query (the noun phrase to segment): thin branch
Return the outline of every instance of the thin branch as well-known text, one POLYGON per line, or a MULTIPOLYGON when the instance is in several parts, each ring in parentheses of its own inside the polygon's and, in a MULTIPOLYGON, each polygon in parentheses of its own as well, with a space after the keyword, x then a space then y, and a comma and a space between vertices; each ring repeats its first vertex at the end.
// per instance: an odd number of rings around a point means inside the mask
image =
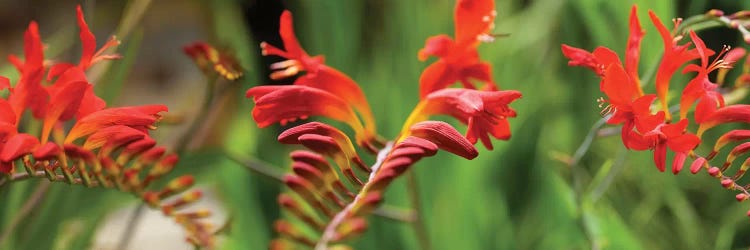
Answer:
POLYGON ((245 168, 262 176, 268 177, 283 183, 283 172, 277 167, 273 167, 271 164, 258 159, 240 156, 229 152, 225 152, 224 155, 230 160, 245 168))
POLYGON ((581 144, 577 149, 574 154, 569 164, 572 167, 577 166, 579 162, 589 149, 600 128, 606 124, 606 120, 610 117, 608 116, 600 119, 591 127, 586 136, 581 144))

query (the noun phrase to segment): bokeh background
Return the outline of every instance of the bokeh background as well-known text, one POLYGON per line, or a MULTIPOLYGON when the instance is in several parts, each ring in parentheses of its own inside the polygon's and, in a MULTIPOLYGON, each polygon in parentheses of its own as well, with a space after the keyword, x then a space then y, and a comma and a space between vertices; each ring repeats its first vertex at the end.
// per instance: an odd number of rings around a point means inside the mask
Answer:
MULTIPOLYGON (((502 88, 520 90, 525 96, 511 105, 520 115, 511 121, 514 137, 508 142, 497 141, 492 152, 481 147, 479 158, 469 161, 442 152, 415 165, 423 218, 433 249, 747 249, 750 245, 750 219, 745 215, 748 205, 739 203, 714 180, 705 175, 659 173, 653 165, 650 152, 627 152, 617 135, 595 139, 578 164, 571 166, 559 160, 573 155, 593 125, 600 120, 598 78, 585 69, 568 67, 560 52, 560 43, 590 49, 602 44, 622 54, 627 40, 629 8, 636 2, 646 35, 642 47, 640 72, 646 72, 657 63, 663 46, 646 13, 649 8, 666 22, 672 18, 699 15, 714 7, 729 13, 750 8, 750 2, 730 0, 620 1, 596 0, 497 0, 496 32, 511 35, 480 46, 481 58, 492 63, 495 78, 502 88)), ((275 235, 271 224, 282 215, 275 200, 283 186, 271 178, 250 171, 226 156, 263 162, 279 171, 288 171, 287 153, 296 148, 280 145, 273 140, 282 128, 257 129, 249 114, 253 103, 243 97, 246 88, 267 83, 267 59, 259 57, 259 39, 279 44, 274 24, 282 7, 294 12, 297 35, 310 54, 325 54, 327 64, 345 72, 360 84, 372 105, 381 135, 393 138, 416 103, 419 74, 430 62, 419 62, 416 55, 427 37, 442 33, 452 34, 454 0, 375 0, 371 1, 323 0, 110 1, 81 1, 88 21, 100 43, 111 34, 126 34, 118 51, 126 57, 101 74, 96 90, 112 106, 153 103, 167 103, 171 114, 154 134, 164 144, 174 144, 192 119, 207 119, 206 127, 195 134, 176 171, 196 174, 200 187, 211 193, 204 205, 217 212, 214 222, 219 228, 230 221, 221 241, 223 249, 264 249, 275 235), (182 50, 182 46, 199 39, 235 53, 247 74, 239 81, 230 84, 210 114, 196 118, 207 81, 182 50), (122 21, 128 10, 145 3, 138 20, 122 21)), ((28 180, 0 187, 0 233, 7 234, 0 249, 117 249, 128 223, 136 218, 136 232, 128 242, 129 249, 191 249, 182 240, 182 229, 156 214, 133 216, 138 200, 116 191, 53 184, 30 213, 19 218, 19 211, 43 180, 28 180), (17 224, 13 231, 5 232, 10 224, 17 224)), ((31 19, 38 21, 51 58, 74 59, 80 50, 75 23, 75 1, 64 0, 15 1, 0 0, 0 55, 22 52, 23 32, 31 19)), ((356 249, 419 249, 415 234, 410 224, 372 216, 369 229, 362 237, 349 241, 356 249)), ((699 33, 711 48, 718 49, 724 44, 745 47, 738 32, 725 27, 699 33)), ((410 208, 405 179, 398 179, 387 191, 385 205, 410 208)), ((0 62, 0 75, 18 77, 10 64, 0 62)))

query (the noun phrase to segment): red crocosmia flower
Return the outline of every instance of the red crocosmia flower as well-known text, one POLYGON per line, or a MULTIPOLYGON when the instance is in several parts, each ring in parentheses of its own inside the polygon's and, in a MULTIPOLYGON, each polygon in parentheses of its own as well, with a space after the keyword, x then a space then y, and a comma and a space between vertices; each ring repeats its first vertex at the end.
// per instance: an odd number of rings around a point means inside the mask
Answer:
POLYGON ((688 124, 688 119, 683 119, 674 124, 670 124, 664 123, 665 117, 664 112, 660 111, 655 115, 651 115, 638 120, 636 127, 640 134, 630 130, 627 143, 630 148, 637 150, 643 150, 650 149, 654 150, 654 161, 658 170, 664 172, 666 163, 666 150, 669 148, 676 153, 676 163, 672 171, 676 174, 682 167, 679 162, 684 160, 684 156, 698 145, 701 141, 699 137, 685 132, 688 124))
MULTIPOLYGON (((645 34, 640 24, 637 14, 637 8, 635 5, 631 8, 630 19, 630 33, 625 54, 625 64, 623 65, 615 52, 608 48, 604 47, 598 47, 591 53, 585 50, 573 47, 563 44, 562 49, 563 55, 569 59, 568 66, 582 66, 590 69, 603 78, 600 84, 601 91, 605 92, 604 83, 606 76, 606 72, 611 64, 617 64, 624 69, 629 80, 628 82, 624 82, 618 83, 629 88, 634 88, 637 92, 638 96, 642 96, 643 92, 640 86, 640 81, 638 73, 638 66, 641 40, 645 34)), ((622 74, 614 77, 622 79, 622 74)), ((628 90, 628 94, 634 93, 628 90)))
MULTIPOLYGON (((699 58, 699 54, 693 49, 688 49, 690 43, 679 45, 678 43, 682 34, 674 34, 669 31, 653 11, 649 11, 649 15, 653 23, 662 37, 664 48, 664 52, 655 78, 657 95, 661 103, 662 109, 666 114, 666 119, 671 121, 671 116, 668 110, 668 106, 667 93, 669 89, 670 80, 674 73, 684 64, 691 60, 699 58)), ((674 24, 675 30, 679 25, 682 19, 675 19, 674 24)))
POLYGON ((11 94, 8 99, 15 112, 17 119, 20 119, 22 113, 29 107, 32 111, 35 118, 42 118, 44 115, 44 109, 47 103, 47 94, 41 83, 45 69, 43 49, 44 49, 39 33, 37 23, 32 21, 25 33, 24 38, 24 62, 14 55, 10 55, 8 59, 17 69, 21 75, 14 88, 11 89, 11 94))
POLYGON ((441 114, 451 115, 463 123, 469 125, 466 133, 466 137, 473 145, 480 139, 485 147, 489 149, 493 149, 489 136, 490 135, 498 139, 505 140, 509 139, 511 135, 509 125, 507 118, 516 116, 515 111, 507 106, 512 102, 521 97, 521 92, 511 90, 503 91, 487 91, 453 88, 448 88, 433 92, 426 97, 418 106, 412 114, 407 120, 402 131, 406 131, 412 125, 418 122, 426 120, 430 115, 441 114))
POLYGON ((494 19, 496 15, 494 0, 463 0, 456 3, 454 18, 455 18, 455 40, 446 35, 439 35, 428 38, 424 48, 418 52, 418 58, 423 61, 433 55, 440 59, 426 68, 420 78, 420 97, 423 98, 430 93, 447 87, 456 82, 460 82, 465 88, 476 89, 470 79, 476 79, 486 84, 483 90, 497 90, 495 84, 492 80, 490 65, 480 60, 476 49, 480 41, 490 41, 495 38, 488 33, 494 26, 494 19))
POLYGON ((597 47, 592 53, 585 50, 562 44, 561 47, 563 55, 569 59, 568 64, 570 66, 580 66, 588 68, 601 77, 604 76, 607 66, 612 63, 619 63, 620 60, 616 53, 605 47, 597 47))
POLYGON ((121 125, 128 126, 143 131, 154 128, 153 124, 161 118, 160 112, 165 112, 169 109, 163 105, 145 105, 141 106, 136 106, 112 108, 104 109, 90 114, 76 121, 63 142, 67 143, 71 143, 77 139, 91 134, 97 131, 110 126, 121 125))
MULTIPOLYGON (((697 71, 698 75, 690 81, 683 91, 680 103, 680 116, 682 119, 686 118, 688 112, 697 99, 698 103, 695 112, 695 121, 699 124, 703 122, 707 116, 714 112, 717 108, 725 105, 722 94, 717 91, 718 85, 711 82, 708 77, 710 72, 719 68, 727 68, 732 66, 723 60, 717 60, 709 65, 708 58, 714 52, 706 48, 702 40, 696 35, 694 31, 690 31, 690 35, 692 40, 695 45, 695 49, 699 55, 701 60, 700 66, 693 64, 687 66, 684 71, 697 71)), ((727 50, 722 50, 722 54, 726 51, 727 50)), ((717 57, 721 58, 721 54, 717 57)))
POLYGON ((271 74, 271 79, 282 79, 288 77, 294 76, 301 72, 307 73, 297 78, 294 83, 296 85, 301 85, 319 89, 329 92, 343 100, 354 108, 362 117, 365 127, 371 135, 375 133, 375 122, 368 103, 362 91, 354 80, 341 72, 324 64, 324 56, 318 56, 311 57, 301 46, 298 41, 294 32, 292 14, 288 11, 284 11, 280 18, 280 27, 279 32, 284 44, 284 51, 265 42, 261 43, 262 55, 274 55, 289 59, 282 62, 275 63, 270 67, 276 71, 271 74))
MULTIPOLYGON (((96 38, 90 30, 86 22, 80 4, 77 7, 77 22, 80 30, 79 34, 82 44, 82 54, 79 63, 77 67, 84 71, 96 63, 103 60, 110 60, 119 59, 122 57, 117 54, 104 54, 108 49, 119 45, 120 41, 113 36, 98 50, 96 50, 96 38)), ((77 66, 69 63, 68 63, 62 63, 53 66, 48 74, 48 80, 64 72, 71 67, 77 66)))
MULTIPOLYGON (((645 115, 650 115, 650 111, 649 107, 656 97, 655 95, 648 95, 642 96, 638 83, 628 75, 624 68, 619 64, 610 64, 601 83, 601 89, 609 99, 605 100, 600 99, 601 105, 607 105, 602 112, 605 113, 611 113, 612 115, 607 121, 608 124, 623 124, 622 131, 622 138, 623 142, 628 141, 629 132, 633 129, 638 118, 645 115)), ((627 143, 624 144, 628 147, 627 143)))

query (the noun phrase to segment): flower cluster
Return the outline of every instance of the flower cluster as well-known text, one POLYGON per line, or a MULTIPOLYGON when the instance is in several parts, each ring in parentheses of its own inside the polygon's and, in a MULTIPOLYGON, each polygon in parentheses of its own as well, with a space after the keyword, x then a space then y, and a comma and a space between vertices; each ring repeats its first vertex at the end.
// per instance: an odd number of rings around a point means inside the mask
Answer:
POLYGON ((97 62, 120 58, 118 54, 108 54, 108 50, 118 45, 119 41, 113 36, 97 51, 95 37, 89 29, 79 5, 77 15, 82 51, 79 63, 52 62, 45 59, 43 43, 40 36, 37 23, 32 21, 24 35, 24 59, 10 55, 8 60, 16 67, 20 74, 18 81, 11 85, 8 78, 0 76, 0 89, 9 89, 8 98, 0 98, 0 172, 6 175, 2 183, 33 177, 93 187, 111 188, 134 194, 149 205, 176 219, 188 232, 188 239, 196 245, 210 246, 214 243, 208 225, 198 219, 208 216, 208 211, 185 211, 181 208, 201 198, 201 191, 182 192, 193 186, 193 177, 188 175, 176 178, 161 188, 153 184, 172 170, 178 159, 176 155, 168 153, 164 147, 156 146, 156 142, 148 133, 161 118, 160 113, 168 111, 165 105, 150 105, 108 108, 103 100, 94 93, 93 83, 88 80, 85 72, 97 62))
MULTIPOLYGON (((725 172, 737 157, 746 151, 747 145, 741 143, 731 151, 721 168, 711 166, 710 162, 718 153, 721 148, 731 142, 737 142, 749 139, 746 130, 733 130, 721 136, 711 152, 704 158, 696 151, 699 145, 711 140, 703 135, 705 131, 718 125, 735 122, 750 123, 750 105, 728 105, 724 96, 748 87, 748 62, 733 87, 723 87, 727 71, 746 54, 743 48, 730 49, 726 46, 717 53, 707 47, 695 31, 682 24, 680 19, 674 19, 674 28, 671 32, 654 13, 649 10, 649 17, 663 40, 664 50, 654 78, 655 94, 644 93, 642 86, 651 82, 642 82, 638 74, 640 43, 645 34, 638 19, 636 6, 632 6, 630 18, 630 33, 623 63, 615 52, 605 47, 598 47, 592 52, 562 44, 562 51, 571 66, 582 66, 590 69, 601 78, 600 89, 607 97, 598 99, 608 124, 622 125, 621 137, 625 147, 634 150, 654 150, 654 164, 659 171, 665 171, 668 150, 673 150, 672 171, 675 175, 681 171, 688 157, 693 159, 690 169, 693 174, 705 167, 711 176, 718 177, 725 188, 741 191, 737 197, 740 201, 748 199, 748 189, 736 183, 748 168, 747 160, 733 177, 725 176, 725 172), (683 74, 693 75, 679 93, 679 101, 675 104, 678 109, 678 117, 672 117, 668 92, 674 75, 684 65, 683 74), (690 132, 688 128, 691 122, 697 126, 697 132, 690 132), (718 72, 713 82, 708 75, 714 71, 718 72)), ((727 16, 717 10, 713 10, 700 17, 707 20, 720 21, 745 33, 744 27, 740 28, 736 24, 747 15, 739 13, 727 16)))
POLYGON ((313 116, 321 116, 345 123, 354 130, 354 142, 343 132, 332 126, 319 122, 309 122, 286 130, 278 138, 280 143, 301 145, 309 149, 291 152, 293 174, 286 175, 283 182, 295 195, 281 194, 278 202, 293 216, 313 230, 301 230, 288 220, 277 221, 275 228, 282 237, 272 242, 272 249, 296 248, 300 245, 322 249, 363 232, 367 226, 366 216, 376 209, 388 184, 422 158, 431 156, 441 149, 468 159, 474 159, 479 153, 473 145, 480 140, 488 149, 492 149, 491 137, 507 141, 511 135, 508 119, 517 115, 508 105, 522 96, 520 92, 510 90, 500 91, 492 79, 490 64, 480 60, 476 47, 482 42, 492 41, 495 36, 491 34, 496 13, 494 0, 458 0, 455 9, 455 38, 445 35, 430 37, 417 55, 421 61, 433 55, 439 59, 426 68, 419 79, 420 87, 419 103, 406 120, 402 130, 392 141, 385 141, 377 132, 374 118, 364 94, 355 81, 346 75, 326 65, 322 56, 310 56, 300 45, 294 33, 291 12, 285 11, 281 16, 280 34, 283 41, 284 50, 264 42, 260 44, 263 55, 275 55, 288 59, 271 65, 271 79, 299 76, 291 86, 260 86, 249 89, 246 96, 256 102, 252 114, 259 127, 266 127, 277 123, 284 124, 313 116), (469 126, 464 136, 448 123, 429 120, 432 115, 448 115, 469 126), (355 145, 377 156, 373 165, 366 164, 359 155, 355 145), (458 82, 463 88, 451 88, 458 82))

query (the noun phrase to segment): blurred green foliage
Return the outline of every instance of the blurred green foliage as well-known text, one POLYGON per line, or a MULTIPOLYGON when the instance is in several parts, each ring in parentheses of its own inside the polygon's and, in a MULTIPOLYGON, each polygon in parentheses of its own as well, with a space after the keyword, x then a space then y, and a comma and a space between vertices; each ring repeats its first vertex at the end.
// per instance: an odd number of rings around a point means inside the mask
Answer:
MULTIPOLYGON (((750 244, 750 222, 745 215, 747 204, 737 204, 732 194, 705 175, 659 173, 653 165, 650 152, 626 152, 617 136, 596 139, 577 167, 570 167, 554 159, 555 154, 573 154, 599 116, 595 99, 600 96, 597 77, 584 69, 568 67, 559 50, 561 43, 588 49, 601 45, 609 47, 622 54, 627 40, 629 7, 635 2, 646 35, 642 47, 640 72, 645 73, 659 60, 662 44, 646 13, 650 8, 665 22, 673 17, 697 15, 715 7, 730 12, 750 8, 750 2, 727 0, 666 1, 550 0, 497 0, 496 32, 511 35, 480 46, 481 58, 492 63, 495 80, 504 89, 519 89, 525 96, 511 105, 520 115, 512 120, 513 138, 506 142, 495 142, 495 151, 480 150, 480 157, 470 162, 444 152, 415 164, 429 238, 435 249, 714 249, 747 248, 750 244)), ((442 33, 453 34, 453 0, 410 1, 396 0, 357 1, 345 0, 290 1, 285 1, 294 14, 297 35, 310 54, 324 54, 328 64, 348 74, 360 84, 372 105, 381 135, 393 138, 418 100, 418 75, 430 62, 419 62, 416 55, 427 37, 442 33)), ((216 134, 225 137, 222 147, 206 148, 183 155, 178 171, 197 173, 201 185, 218 188, 223 204, 232 218, 231 229, 223 243, 225 249, 264 249, 275 234, 272 230, 273 221, 283 215, 276 204, 276 197, 283 189, 279 183, 246 170, 223 156, 222 150, 253 157, 287 168, 287 153, 293 148, 279 145, 274 140, 278 129, 258 129, 250 118, 251 101, 244 98, 244 89, 261 83, 258 48, 244 24, 238 1, 201 1, 210 18, 212 35, 207 40, 233 48, 248 71, 240 86, 232 88, 235 101, 226 130, 216 134)), ((134 200, 129 195, 54 183, 47 197, 6 242, 0 242, 0 249, 85 249, 105 213, 134 200), (72 223, 80 223, 81 231, 68 230, 72 223)), ((349 242, 357 249, 417 249, 415 234, 408 224, 372 216, 369 229, 363 236, 349 242)), ((7 226, 39 181, 27 181, 0 187, 0 229, 7 226)), ((724 44, 740 46, 740 35, 729 29, 705 32, 709 47, 718 48, 724 44)), ((385 195, 387 205, 410 207, 405 181, 398 179, 385 195)), ((115 63, 112 88, 128 88, 127 80, 120 86, 121 79, 129 70, 116 67, 131 61, 115 63)), ((127 55, 139 47, 142 34, 137 31, 132 44, 123 44, 122 53, 127 55)), ((111 99, 116 92, 96 89, 111 99)))

